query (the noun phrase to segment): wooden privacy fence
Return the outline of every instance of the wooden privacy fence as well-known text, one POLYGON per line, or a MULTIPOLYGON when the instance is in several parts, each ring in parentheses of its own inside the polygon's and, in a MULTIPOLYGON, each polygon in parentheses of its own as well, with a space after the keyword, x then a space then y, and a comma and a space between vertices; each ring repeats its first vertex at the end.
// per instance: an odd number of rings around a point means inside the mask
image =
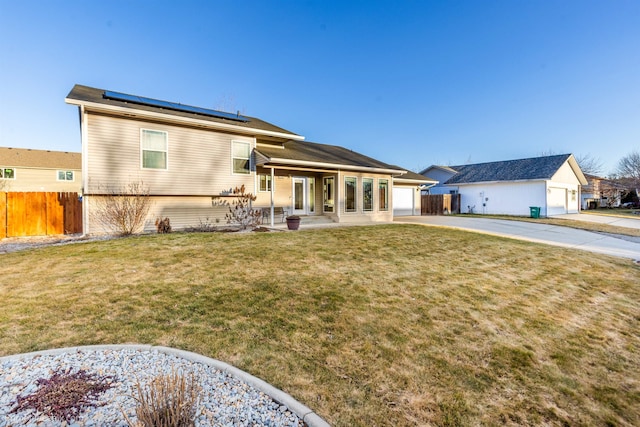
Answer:
POLYGON ((460 194, 442 194, 438 195, 421 195, 421 215, 440 215, 456 213, 460 213, 460 194))
POLYGON ((37 192, 0 192, 0 238, 9 237, 67 234, 82 233, 82 203, 79 199, 77 193, 37 192))

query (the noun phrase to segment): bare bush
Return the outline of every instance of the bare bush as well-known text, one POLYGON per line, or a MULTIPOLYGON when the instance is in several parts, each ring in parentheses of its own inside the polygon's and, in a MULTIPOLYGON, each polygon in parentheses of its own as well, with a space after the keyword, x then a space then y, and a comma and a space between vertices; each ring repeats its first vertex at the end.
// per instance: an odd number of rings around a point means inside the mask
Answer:
POLYGON ((145 387, 138 381, 136 385, 137 396, 133 396, 138 403, 136 408, 137 424, 133 424, 127 419, 129 426, 156 427, 188 427, 195 425, 195 417, 200 389, 192 373, 188 379, 173 370, 172 373, 154 378, 149 386, 145 387))
POLYGON ((240 229, 244 230, 248 228, 254 228, 260 224, 261 216, 261 211, 252 209, 252 202, 256 200, 256 196, 250 193, 245 193, 245 186, 243 185, 240 187, 236 187, 231 194, 236 198, 231 203, 229 207, 229 213, 226 214, 227 224, 239 224, 240 229))
POLYGON ((111 387, 110 381, 111 377, 98 375, 81 370, 76 372, 54 372, 49 379, 42 378, 37 380, 38 389, 29 395, 17 397, 17 404, 9 413, 14 413, 25 410, 33 410, 37 413, 42 413, 56 420, 65 421, 70 424, 88 407, 97 406, 96 402, 99 395, 111 387))
POLYGON ((156 219, 155 224, 158 233, 161 234, 171 233, 172 229, 171 225, 170 224, 170 220, 167 216, 163 219, 159 218, 156 219))
POLYGON ((99 223, 106 229, 120 235, 130 235, 140 230, 143 226, 151 205, 149 190, 142 181, 136 181, 115 189, 107 189, 107 195, 102 197, 96 198, 96 205, 91 214, 92 218, 99 223))

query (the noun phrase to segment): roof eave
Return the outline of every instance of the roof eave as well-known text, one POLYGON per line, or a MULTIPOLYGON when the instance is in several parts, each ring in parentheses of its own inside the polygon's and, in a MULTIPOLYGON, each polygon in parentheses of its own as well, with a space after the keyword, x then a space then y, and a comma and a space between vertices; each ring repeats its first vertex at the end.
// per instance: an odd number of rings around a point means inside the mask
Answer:
POLYGON ((103 111, 113 113, 131 114, 135 110, 135 116, 143 118, 149 118, 159 120, 179 122, 207 128, 220 129, 228 131, 234 131, 240 133, 289 139, 301 141, 306 137, 297 134, 276 132, 249 127, 238 126, 230 124, 197 119, 169 114, 148 111, 131 108, 126 108, 94 102, 83 101, 66 97, 65 102, 70 105, 83 106, 94 111, 103 111))
POLYGON ((573 155, 572 153, 567 160, 568 161, 570 166, 578 179, 581 185, 588 185, 587 179, 586 178, 584 174, 581 170, 577 161, 573 155))
POLYGON ((277 158, 269 158, 267 162, 261 166, 272 164, 298 166, 304 166, 321 168, 356 171, 367 171, 385 174, 390 174, 405 173, 406 171, 399 169, 395 169, 379 168, 363 166, 339 164, 331 163, 297 160, 277 158))

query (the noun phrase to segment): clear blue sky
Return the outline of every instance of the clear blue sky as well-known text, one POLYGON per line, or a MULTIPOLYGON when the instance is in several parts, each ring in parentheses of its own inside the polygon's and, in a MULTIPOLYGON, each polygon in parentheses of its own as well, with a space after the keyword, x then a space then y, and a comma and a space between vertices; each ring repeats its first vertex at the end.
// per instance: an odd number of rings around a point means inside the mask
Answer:
POLYGON ((63 101, 75 83, 203 107, 241 111, 305 136, 310 141, 344 146, 372 157, 416 171, 431 164, 461 164, 529 157, 551 152, 588 154, 601 159, 608 174, 621 157, 640 147, 640 0, 600 0, 336 1, 58 1, 0 0, 0 146, 71 151, 81 151, 77 110, 63 101))

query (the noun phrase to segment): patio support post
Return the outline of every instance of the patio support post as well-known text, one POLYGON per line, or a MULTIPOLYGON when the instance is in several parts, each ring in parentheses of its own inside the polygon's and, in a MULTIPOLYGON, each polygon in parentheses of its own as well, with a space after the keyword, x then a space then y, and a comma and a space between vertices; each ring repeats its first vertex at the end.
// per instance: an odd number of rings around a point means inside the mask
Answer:
POLYGON ((274 179, 275 177, 274 168, 271 168, 271 181, 270 196, 271 200, 270 207, 270 225, 273 229, 274 225, 274 179))

